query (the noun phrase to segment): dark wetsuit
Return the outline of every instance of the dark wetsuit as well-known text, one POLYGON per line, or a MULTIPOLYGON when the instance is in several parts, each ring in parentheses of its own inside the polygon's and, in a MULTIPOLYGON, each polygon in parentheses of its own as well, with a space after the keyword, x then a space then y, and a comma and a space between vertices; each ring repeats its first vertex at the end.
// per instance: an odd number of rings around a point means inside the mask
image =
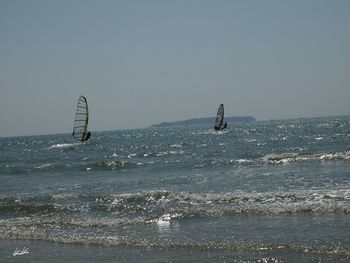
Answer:
POLYGON ((87 140, 90 138, 91 134, 91 133, 90 130, 82 140, 82 142, 88 141, 87 140))
POLYGON ((224 125, 220 130, 222 130, 226 128, 227 126, 227 122, 225 122, 224 125))

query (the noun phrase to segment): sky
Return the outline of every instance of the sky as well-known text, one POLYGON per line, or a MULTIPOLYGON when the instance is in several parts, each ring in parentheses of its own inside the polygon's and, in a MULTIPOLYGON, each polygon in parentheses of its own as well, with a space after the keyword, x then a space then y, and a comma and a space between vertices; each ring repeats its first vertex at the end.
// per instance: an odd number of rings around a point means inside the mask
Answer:
POLYGON ((90 131, 97 131, 142 128, 156 123, 194 118, 215 116, 219 104, 224 103, 226 116, 252 116, 259 120, 345 115, 350 115, 350 1, 346 0, 192 0, 21 0, 0 0, 0 136, 15 136, 43 134, 71 133, 78 99, 81 94, 87 98, 90 110, 90 131))

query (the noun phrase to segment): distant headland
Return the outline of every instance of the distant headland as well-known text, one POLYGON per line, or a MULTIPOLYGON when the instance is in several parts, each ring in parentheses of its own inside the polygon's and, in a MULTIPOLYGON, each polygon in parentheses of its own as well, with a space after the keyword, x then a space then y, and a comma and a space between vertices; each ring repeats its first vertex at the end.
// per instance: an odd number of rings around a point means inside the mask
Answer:
MULTIPOLYGON (((206 117, 202 118, 197 118, 180 121, 167 122, 163 122, 158 124, 154 124, 150 126, 155 128, 158 127, 166 127, 185 126, 206 125, 214 125, 215 119, 215 117, 206 117)), ((250 116, 235 116, 231 117, 225 117, 224 121, 228 123, 229 124, 233 122, 253 122, 257 120, 254 117, 250 116)))

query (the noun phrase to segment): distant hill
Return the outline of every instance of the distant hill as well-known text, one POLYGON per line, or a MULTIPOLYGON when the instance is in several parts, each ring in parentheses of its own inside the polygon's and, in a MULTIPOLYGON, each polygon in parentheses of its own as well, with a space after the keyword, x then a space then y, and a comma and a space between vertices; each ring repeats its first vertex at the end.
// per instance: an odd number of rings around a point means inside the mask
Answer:
MULTIPOLYGON (((159 124, 154 124, 149 127, 165 127, 184 126, 205 125, 210 125, 214 126, 215 118, 216 117, 207 117, 203 118, 198 118, 180 121, 168 122, 163 122, 159 124)), ((225 117, 224 121, 228 123, 228 126, 230 123, 237 122, 253 122, 257 120, 254 117, 250 116, 244 116, 242 117, 225 117)))

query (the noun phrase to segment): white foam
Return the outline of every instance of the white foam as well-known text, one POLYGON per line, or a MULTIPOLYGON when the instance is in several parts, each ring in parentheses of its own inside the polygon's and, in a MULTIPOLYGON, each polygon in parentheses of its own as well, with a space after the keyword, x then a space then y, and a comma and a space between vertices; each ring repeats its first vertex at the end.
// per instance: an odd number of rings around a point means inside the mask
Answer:
POLYGON ((130 159, 135 157, 138 155, 136 153, 132 153, 128 155, 129 160, 130 159))
POLYGON ((179 144, 174 144, 170 146, 172 147, 170 148, 180 148, 183 146, 179 144))
POLYGON ((158 224, 170 224, 171 220, 173 220, 173 219, 182 217, 182 215, 177 213, 173 214, 165 214, 158 218, 157 223, 158 224))
POLYGON ((43 164, 34 168, 38 169, 48 169, 58 167, 59 165, 55 163, 46 163, 48 164, 43 164))
POLYGON ((349 160, 350 158, 350 151, 346 151, 344 152, 325 153, 309 154, 288 153, 276 154, 271 154, 267 155, 262 158, 265 162, 273 164, 289 163, 303 161, 321 161, 342 160, 349 160))
POLYGON ((247 159, 241 159, 233 160, 234 159, 230 160, 230 163, 236 163, 242 165, 246 165, 252 163, 252 161, 247 159))
POLYGON ((48 149, 59 148, 63 148, 74 147, 80 145, 80 143, 63 143, 61 144, 56 144, 52 145, 49 147, 48 148, 48 149))

